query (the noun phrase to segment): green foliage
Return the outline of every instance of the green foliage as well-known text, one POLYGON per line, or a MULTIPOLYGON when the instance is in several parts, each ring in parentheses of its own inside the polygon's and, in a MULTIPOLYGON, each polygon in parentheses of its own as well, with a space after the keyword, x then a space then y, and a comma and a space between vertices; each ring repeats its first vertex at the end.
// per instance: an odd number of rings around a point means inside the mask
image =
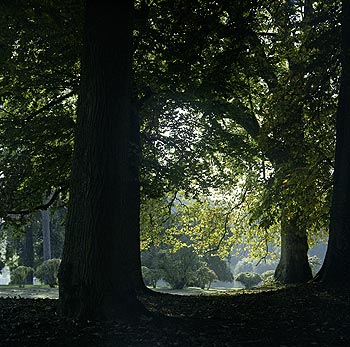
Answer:
POLYGON ((11 280, 10 284, 14 284, 19 286, 20 287, 24 287, 26 278, 27 277, 29 273, 35 271, 31 268, 26 266, 19 266, 10 271, 11 280))
MULTIPOLYGON (((241 187, 242 191, 238 193, 228 189, 224 192, 219 190, 214 191, 211 197, 201 195, 194 199, 186 199, 182 193, 175 193, 172 198, 154 199, 144 199, 141 208, 141 248, 146 249, 154 245, 166 244, 174 251, 190 245, 197 254, 204 257, 209 264, 211 257, 213 263, 215 255, 224 260, 233 251, 241 251, 241 244, 245 245, 244 251, 248 252, 251 257, 257 259, 275 256, 272 250, 278 243, 279 239, 278 234, 279 230, 274 227, 267 230, 256 223, 250 223, 248 216, 252 195, 247 193, 248 187, 241 187)), ((225 267, 217 262, 216 267, 221 266, 223 272, 225 267)), ((212 267, 219 275, 220 269, 212 267)), ((230 276, 229 271, 225 275, 230 276)), ((222 280, 232 280, 227 278, 222 280)))
POLYGON ((261 282, 262 280, 261 276, 257 273, 249 272, 242 272, 244 273, 239 273, 235 278, 235 280, 241 282, 245 287, 246 288, 251 288, 255 286, 261 282))
POLYGON ((233 280, 233 275, 231 271, 229 262, 225 259, 221 259, 220 257, 216 256, 208 256, 208 255, 203 257, 204 261, 207 263, 209 268, 214 271, 216 276, 217 276, 217 280, 225 282, 232 282, 233 280))
POLYGON ((322 264, 322 262, 320 258, 315 255, 313 256, 308 256, 308 259, 310 267, 312 271, 313 276, 315 276, 320 268, 322 264))
POLYGON ((266 271, 260 275, 265 286, 266 285, 270 285, 275 283, 274 274, 275 274, 275 270, 270 270, 266 271))
POLYGON ((218 257, 210 257, 206 258, 200 256, 189 246, 175 250, 164 245, 163 248, 157 247, 152 247, 141 252, 142 270, 146 284, 155 286, 157 280, 162 278, 169 283, 172 288, 177 289, 182 289, 188 286, 210 287, 210 284, 215 280, 220 279, 226 281, 232 281, 232 275, 228 267, 227 262, 222 260, 218 257))
POLYGON ((35 275, 38 279, 51 287, 57 286, 58 282, 58 277, 57 277, 60 264, 61 260, 59 259, 50 259, 46 261, 45 261, 40 265, 36 268, 35 275))
MULTIPOLYGON (((296 2, 272 3, 268 1, 219 1, 137 1, 136 6, 142 15, 135 23, 134 82, 134 107, 141 120, 142 161, 141 176, 143 200, 141 215, 141 249, 165 243, 177 250, 187 245, 180 236, 184 234, 198 254, 217 254, 224 259, 238 244, 243 244, 254 258, 266 257, 279 240, 281 214, 300 216, 299 223, 308 234, 310 245, 327 236, 332 179, 334 144, 334 118, 339 71, 339 1, 315 1, 307 17, 296 2), (221 190, 222 199, 213 202, 212 187, 221 190), (173 192, 184 191, 180 203, 173 192)), ((31 211, 42 205, 42 197, 52 191, 67 193, 70 173, 80 62, 82 25, 81 2, 63 1, 57 2, 24 2, 0 6, 0 84, 0 216, 13 224, 23 224, 24 220, 8 212, 31 211)), ((61 235, 56 241, 61 244, 61 235)))
POLYGON ((204 290, 207 285, 208 290, 210 287, 212 282, 218 279, 218 277, 215 272, 211 269, 209 268, 207 264, 203 262, 202 264, 197 270, 195 274, 195 279, 194 283, 204 290))
POLYGON ((145 266, 143 266, 141 267, 143 279, 146 285, 150 285, 154 288, 156 288, 157 281, 161 279, 162 277, 162 272, 159 270, 155 269, 151 269, 145 266))
POLYGON ((200 268, 201 264, 199 258, 190 248, 185 247, 180 249, 175 252, 163 252, 160 256, 160 260, 159 264, 163 274, 163 279, 170 284, 173 289, 183 289, 196 280, 196 271, 200 268))
POLYGON ((6 58, 0 66, 1 91, 0 96, 0 125, 1 201, 0 215, 7 223, 20 222, 16 216, 16 212, 21 213, 22 217, 43 205, 43 196, 47 196, 52 191, 56 192, 67 191, 70 169, 70 160, 72 151, 76 96, 79 81, 80 31, 82 27, 81 2, 72 3, 66 0, 59 3, 49 2, 42 3, 30 1, 18 4, 10 3, 1 6, 0 56, 6 46, 6 58))

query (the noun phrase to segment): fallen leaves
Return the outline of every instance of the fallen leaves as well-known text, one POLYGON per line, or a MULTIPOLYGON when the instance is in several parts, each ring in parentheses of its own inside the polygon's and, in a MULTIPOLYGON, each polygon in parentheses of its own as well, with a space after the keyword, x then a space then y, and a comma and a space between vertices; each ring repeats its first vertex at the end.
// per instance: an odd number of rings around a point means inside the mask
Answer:
POLYGON ((247 293, 231 295, 187 296, 166 295, 146 296, 141 298, 149 310, 157 314, 159 318, 143 320, 134 325, 123 322, 82 322, 61 318, 57 312, 57 300, 5 298, 0 299, 0 345, 9 346, 97 346, 102 347, 116 346, 121 347, 176 346, 180 347, 193 346, 203 347, 228 346, 333 346, 350 346, 350 306, 349 293, 342 291, 329 291, 310 285, 288 288, 272 292, 247 293))

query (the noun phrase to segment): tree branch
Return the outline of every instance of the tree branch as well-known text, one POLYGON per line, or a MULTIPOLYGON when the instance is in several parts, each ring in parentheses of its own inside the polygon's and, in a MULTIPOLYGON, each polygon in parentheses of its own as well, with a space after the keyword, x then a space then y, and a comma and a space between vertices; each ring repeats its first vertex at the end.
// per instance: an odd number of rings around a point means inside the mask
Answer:
POLYGON ((32 208, 32 209, 23 210, 19 211, 10 211, 6 213, 9 215, 19 215, 22 217, 24 216, 32 213, 39 210, 45 210, 49 208, 55 201, 58 197, 60 193, 65 189, 61 188, 59 189, 57 189, 52 195, 47 202, 32 208))

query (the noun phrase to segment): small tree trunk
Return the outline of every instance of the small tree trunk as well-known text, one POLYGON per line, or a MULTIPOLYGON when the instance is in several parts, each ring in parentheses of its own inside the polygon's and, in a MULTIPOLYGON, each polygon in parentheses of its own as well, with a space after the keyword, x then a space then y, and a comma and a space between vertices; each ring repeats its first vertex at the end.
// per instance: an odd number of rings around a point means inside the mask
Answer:
POLYGON ((43 238, 43 260, 45 261, 49 259, 51 259, 51 247, 50 218, 50 214, 49 209, 45 210, 42 210, 41 213, 42 234, 43 238))
MULTIPOLYGON (((25 233, 23 239, 23 246, 21 256, 23 265, 26 266, 33 268, 34 264, 34 256, 33 237, 33 233, 32 226, 30 225, 25 227, 25 233)), ((33 284, 33 272, 30 272, 27 276, 25 280, 25 284, 33 284)))
POLYGON ((275 278, 280 282, 284 284, 289 284, 304 283, 312 279, 312 273, 309 265, 307 253, 308 251, 308 245, 306 233, 298 227, 298 219, 295 217, 290 219, 286 216, 282 216, 281 227, 281 257, 275 272, 275 278))

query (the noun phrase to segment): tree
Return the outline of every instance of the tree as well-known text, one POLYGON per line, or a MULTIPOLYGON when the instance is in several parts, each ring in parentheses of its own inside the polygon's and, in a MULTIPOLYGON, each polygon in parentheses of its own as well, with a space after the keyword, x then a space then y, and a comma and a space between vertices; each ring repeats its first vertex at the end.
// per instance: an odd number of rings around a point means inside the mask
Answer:
POLYGON ((342 0, 342 68, 336 122, 337 133, 336 136, 336 146, 333 197, 330 218, 330 226, 328 247, 324 263, 317 277, 318 280, 328 285, 341 285, 349 287, 350 281, 350 273, 349 269, 350 255, 350 215, 349 211, 350 197, 350 106, 349 98, 350 96, 350 2, 346 0, 342 0))
POLYGON ((206 285, 208 290, 210 287, 213 281, 217 280, 218 278, 215 272, 211 269, 208 266, 204 261, 197 270, 195 274, 196 277, 194 283, 200 287, 201 289, 205 289, 206 285))
POLYGON ((136 291, 143 286, 141 271, 139 243, 139 187, 136 160, 138 153, 137 139, 138 135, 138 126, 131 111, 131 75, 133 1, 116 2, 87 0, 86 5, 86 13, 84 35, 84 51, 81 62, 81 84, 79 98, 69 205, 63 255, 59 276, 60 286, 60 305, 62 313, 69 316, 91 318, 122 317, 135 316, 144 310, 136 296, 136 291))
POLYGON ((160 264, 159 266, 163 274, 163 279, 170 284, 173 289, 182 289, 196 282, 196 274, 198 270, 202 265, 200 259, 190 247, 183 247, 175 252, 163 251, 161 257, 160 264))
MULTIPOLYGON (((22 264, 27 267, 32 268, 34 268, 34 257, 33 236, 33 229, 32 225, 29 225, 25 227, 25 232, 23 238, 23 242, 21 255, 20 256, 22 260, 22 264)), ((31 271, 27 273, 26 284, 33 284, 33 272, 31 271)))
MULTIPOLYGON (((171 107, 175 110, 181 107, 203 114, 204 140, 211 142, 204 152, 214 161, 224 166, 228 162, 220 159, 239 155, 240 163, 230 172, 238 173, 244 163, 258 173, 255 180, 262 191, 252 222, 259 221, 259 228, 264 231, 274 224, 279 225, 281 230, 281 259, 275 275, 284 283, 304 282, 311 279, 311 271, 307 260, 308 238, 314 230, 324 230, 327 222, 326 211, 329 203, 330 171, 332 167, 332 114, 334 106, 332 95, 337 85, 337 39, 337 16, 328 15, 337 12, 337 1, 313 3, 309 1, 294 3, 289 2, 275 3, 261 1, 254 4, 242 1, 239 5, 229 2, 211 3, 179 0, 170 5, 152 23, 152 27, 167 28, 154 34, 157 42, 168 39, 169 45, 154 45, 156 52, 152 56, 159 56, 163 59, 152 59, 152 69, 158 63, 163 76, 168 71, 167 89, 177 93, 176 98, 168 95, 167 111, 171 107), (170 38, 169 17, 175 36, 170 38), (187 15, 180 20, 175 16, 181 12, 187 15), (319 136, 315 128, 321 128, 323 136, 319 136), (267 162, 270 170, 264 170, 267 162), (198 36, 206 37, 201 41, 198 36), (318 27, 314 32, 311 27, 318 27), (313 63, 317 57, 318 64, 313 63)), ((159 84, 153 88, 162 93, 166 92, 159 84)), ((198 142, 194 147, 199 154, 198 142)), ((171 116, 176 112, 168 112, 171 116)))
POLYGON ((9 211, 29 215, 33 210, 46 209, 58 196, 60 191, 67 191, 70 171, 76 98, 79 79, 79 59, 81 51, 80 33, 81 29, 81 2, 62 1, 58 3, 35 1, 16 3, 6 1, 1 3, 0 66, 1 81, 0 104, 0 135, 1 149, 0 153, 1 171, 1 202, 0 215, 8 221, 12 219, 9 211), (53 198, 47 205, 43 204, 42 197, 47 195, 53 190, 53 198))
POLYGON ((44 261, 50 259, 51 259, 51 242, 50 221, 50 211, 51 210, 47 209, 41 211, 41 224, 42 228, 43 246, 43 259, 44 261))
POLYGON ((152 285, 152 286, 155 290, 157 282, 157 281, 161 279, 162 277, 162 273, 158 269, 154 269, 146 267, 147 266, 142 266, 142 273, 143 279, 146 285, 152 285))

